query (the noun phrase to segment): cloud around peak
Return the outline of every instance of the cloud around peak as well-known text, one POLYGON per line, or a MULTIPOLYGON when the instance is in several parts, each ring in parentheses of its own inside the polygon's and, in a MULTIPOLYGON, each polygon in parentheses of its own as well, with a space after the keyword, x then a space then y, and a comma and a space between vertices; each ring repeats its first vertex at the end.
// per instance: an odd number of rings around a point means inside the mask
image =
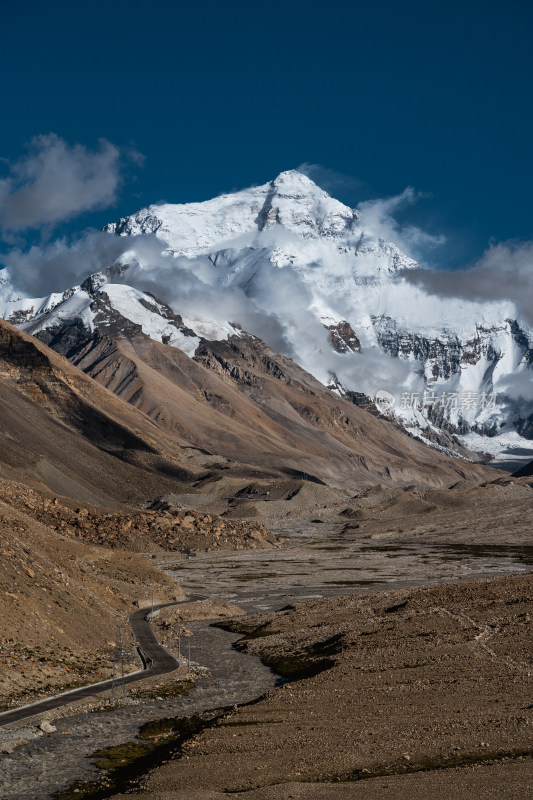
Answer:
POLYGON ((402 276, 408 281, 420 287, 430 294, 442 297, 452 297, 481 302, 507 300, 513 302, 526 320, 533 324, 533 242, 506 242, 492 245, 472 267, 452 271, 417 268, 405 271, 402 276))
MULTIPOLYGON (((35 137, 29 145, 28 152, 17 161, 12 163, 8 162, 8 174, 0 180, 0 227, 5 237, 28 230, 43 229, 71 219, 84 212, 107 207, 115 202, 120 183, 123 154, 120 149, 105 139, 100 139, 97 148, 92 150, 80 144, 69 145, 66 141, 54 133, 35 137)), ((134 160, 139 161, 138 154, 130 153, 134 160)))
MULTIPOLYGON (((416 190, 409 185, 401 193, 387 197, 361 201, 354 206, 359 216, 359 225, 366 235, 394 243, 413 259, 422 260, 435 248, 446 243, 446 236, 429 233, 411 222, 404 224, 397 219, 397 214, 431 196, 429 193, 416 190)), ((338 193, 353 198, 356 194, 360 196, 366 187, 363 181, 320 165, 305 162, 296 169, 314 182, 329 194, 334 196, 338 193)))
POLYGON ((357 207, 360 217, 360 224, 362 228, 372 233, 375 237, 395 243, 410 257, 417 259, 424 255, 428 250, 444 244, 447 239, 442 235, 433 235, 413 224, 399 224, 396 214, 404 209, 415 204, 422 199, 428 197, 427 193, 417 191, 412 187, 408 186, 400 194, 388 197, 361 202, 357 207))

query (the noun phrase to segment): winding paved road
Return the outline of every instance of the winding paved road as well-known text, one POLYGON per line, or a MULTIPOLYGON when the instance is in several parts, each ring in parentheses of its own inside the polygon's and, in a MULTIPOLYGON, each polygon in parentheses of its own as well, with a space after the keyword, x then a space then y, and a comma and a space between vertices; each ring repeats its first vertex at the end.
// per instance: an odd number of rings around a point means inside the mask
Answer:
MULTIPOLYGON (((129 674, 124 676, 124 683, 128 684, 168 673, 177 669, 179 665, 178 661, 159 644, 148 620, 151 609, 144 608, 132 613, 128 618, 143 661, 144 669, 129 674)), ((82 687, 18 708, 0 714, 0 727, 15 722, 61 707, 82 699, 91 697, 111 689, 113 678, 108 680, 82 687)), ((193 596, 190 600, 166 603, 154 606, 154 611, 165 607, 190 603, 200 599, 200 596, 193 596)))

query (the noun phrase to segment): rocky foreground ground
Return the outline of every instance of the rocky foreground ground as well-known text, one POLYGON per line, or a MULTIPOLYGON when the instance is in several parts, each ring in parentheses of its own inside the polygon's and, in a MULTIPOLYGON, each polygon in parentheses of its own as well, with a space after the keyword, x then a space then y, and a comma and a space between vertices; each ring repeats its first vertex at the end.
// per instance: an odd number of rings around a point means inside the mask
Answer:
POLYGON ((137 552, 168 551, 190 549, 241 549, 246 546, 267 547, 278 541, 261 523, 235 520, 224 520, 215 515, 189 510, 156 499, 147 510, 126 509, 120 512, 112 512, 102 507, 81 505, 64 497, 57 497, 50 493, 37 491, 13 482, 0 481, 0 500, 21 511, 34 520, 51 528, 59 533, 91 544, 137 552))
POLYGON ((248 633, 240 647, 260 657, 293 680, 255 704, 240 708, 184 746, 183 756, 159 768, 147 778, 142 796, 148 800, 214 800, 234 795, 260 800, 361 798, 365 800, 504 798, 519 800, 528 797, 533 783, 533 645, 531 635, 533 608, 533 575, 525 575, 308 602, 271 614, 236 620, 232 627, 248 633))
POLYGON ((127 656, 126 666, 133 669, 139 666, 127 619, 137 602, 152 596, 160 603, 183 597, 180 586, 155 567, 152 560, 141 557, 137 552, 255 548, 272 546, 278 541, 262 524, 227 521, 213 515, 158 505, 157 510, 132 510, 113 511, 97 506, 80 506, 73 500, 0 479, 0 594, 3 612, 0 619, 0 710, 83 684, 97 681, 110 675, 117 625, 121 626, 127 656))

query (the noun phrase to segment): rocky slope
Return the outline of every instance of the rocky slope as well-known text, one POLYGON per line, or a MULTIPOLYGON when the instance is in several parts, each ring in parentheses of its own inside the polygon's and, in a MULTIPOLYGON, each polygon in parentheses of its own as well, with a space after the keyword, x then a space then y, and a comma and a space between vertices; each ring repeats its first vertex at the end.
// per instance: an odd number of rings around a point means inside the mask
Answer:
POLYGON ((252 800, 285 800, 289 798, 344 800, 355 797, 373 800, 435 797, 450 800, 460 797, 525 798, 533 773, 531 741, 531 641, 529 630, 532 611, 532 577, 528 575, 313 601, 283 608, 279 613, 237 619, 233 628, 250 634, 241 646, 293 680, 256 703, 237 709, 185 746, 183 754, 148 775, 141 796, 147 800, 168 799, 218 800, 233 794, 252 800))
POLYGON ((88 502, 99 503, 134 503, 157 496, 163 487, 171 491, 196 479, 202 472, 197 468, 184 469, 186 457, 177 439, 166 437, 147 417, 106 390, 41 343, 3 322, 0 326, 0 435, 2 442, 0 453, 0 477, 13 479, 88 502))
POLYGON ((4 322, 0 323, 0 590, 3 612, 0 627, 0 705, 28 698, 33 693, 51 693, 74 684, 94 681, 110 667, 109 658, 117 621, 128 631, 127 616, 150 582, 156 597, 166 601, 182 594, 179 586, 134 552, 194 549, 232 549, 268 547, 277 542, 261 524, 229 520, 157 501, 161 492, 195 491, 194 485, 208 472, 191 457, 191 448, 163 431, 148 416, 107 390, 38 341, 4 322))
POLYGON ((434 446, 457 449, 455 437, 467 436, 468 447, 497 454, 503 449, 529 447, 532 407, 507 388, 510 380, 526 381, 533 361, 533 333, 510 302, 477 303, 427 296, 404 277, 417 264, 380 235, 379 227, 369 218, 333 199, 301 173, 285 171, 270 183, 201 203, 152 206, 106 227, 107 233, 124 238, 124 254, 112 265, 102 264, 103 271, 77 287, 59 287, 62 291, 41 299, 19 298, 4 275, 0 313, 61 350, 67 339, 79 345, 103 325, 112 326, 115 312, 156 340, 194 355, 203 340, 220 341, 237 334, 230 322, 236 322, 294 360, 321 381, 349 399, 386 390, 393 398, 379 408, 434 446))
POLYGON ((126 648, 131 654, 126 661, 138 665, 129 634, 127 618, 143 591, 141 578, 152 585, 156 597, 169 601, 182 595, 180 587, 138 555, 89 544, 69 534, 61 518, 75 512, 57 501, 52 495, 42 495, 19 483, 0 481, 0 596, 3 600, 0 624, 0 707, 27 700, 33 695, 45 695, 80 684, 95 682, 110 672, 112 648, 117 623, 122 626, 126 648))
MULTIPOLYGON (((121 453, 120 462, 140 463, 167 475, 162 490, 169 493, 169 475, 175 476, 174 491, 213 491, 209 483, 227 483, 229 493, 240 491, 254 477, 290 477, 349 490, 356 486, 368 486, 378 480, 387 485, 418 483, 429 485, 448 485, 464 478, 483 479, 483 468, 437 454, 382 419, 378 419, 335 395, 286 357, 280 356, 254 337, 241 332, 219 342, 202 341, 193 360, 177 349, 154 341, 114 311, 112 328, 101 327, 88 339, 66 350, 70 359, 96 380, 91 382, 80 370, 70 369, 85 389, 94 386, 104 409, 110 397, 123 414, 130 408, 138 429, 146 434, 141 444, 121 453), (163 451, 173 464, 161 465, 159 460, 163 451), (99 382, 113 391, 119 398, 98 386, 99 382)), ((40 354, 51 352, 42 346, 33 345, 40 354)), ((63 369, 68 368, 64 359, 59 360, 63 369)), ((26 343, 32 341, 20 335, 26 343)))
POLYGON ((0 485, 0 499, 40 524, 47 526, 66 537, 109 548, 136 552, 179 551, 267 547, 277 544, 278 540, 262 524, 235 520, 225 520, 214 515, 173 506, 157 498, 147 510, 128 509, 116 513, 97 506, 84 505, 80 506, 67 499, 36 491, 17 483, 2 481, 0 485))

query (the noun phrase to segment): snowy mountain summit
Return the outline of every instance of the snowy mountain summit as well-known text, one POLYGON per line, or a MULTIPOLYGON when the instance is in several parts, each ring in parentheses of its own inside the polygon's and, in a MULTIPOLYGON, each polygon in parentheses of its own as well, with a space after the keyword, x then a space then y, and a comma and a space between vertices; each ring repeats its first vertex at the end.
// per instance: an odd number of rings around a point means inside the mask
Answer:
POLYGON ((462 447, 498 454, 502 449, 527 448, 533 435, 533 406, 516 389, 533 364, 533 334, 510 301, 483 303, 430 296, 407 280, 406 273, 418 264, 391 242, 385 241, 364 216, 334 199, 301 172, 287 170, 269 183, 199 203, 153 205, 105 227, 102 236, 117 236, 125 241, 120 256, 74 287, 63 286, 55 294, 39 299, 16 297, 6 277, 0 284, 0 314, 66 354, 99 331, 112 329, 125 335, 129 324, 155 339, 193 355, 202 339, 217 340, 240 335, 242 329, 265 340, 273 348, 289 356, 333 390, 357 403, 372 397, 380 412, 398 420, 417 436, 439 448, 457 452, 462 447))
MULTIPOLYGON (((209 201, 182 205, 165 204, 152 206, 103 229, 121 235, 154 234, 168 244, 169 252, 176 256, 194 257, 241 251, 247 246, 257 250, 270 249, 271 261, 279 267, 289 265, 304 270, 314 265, 314 259, 320 259, 324 248, 330 247, 340 258, 350 251, 354 256, 365 254, 367 263, 345 265, 348 269, 360 266, 376 274, 417 265, 392 244, 377 240, 372 231, 360 229, 358 212, 332 198, 305 175, 294 170, 281 173, 275 180, 261 186, 221 196, 209 201), (379 253, 374 262, 367 256, 373 253, 379 253)), ((324 269, 335 266, 324 258, 324 269)))
POLYGON ((304 238, 341 238, 352 229, 358 218, 357 213, 331 197, 303 174, 295 171, 289 171, 280 174, 276 179, 265 185, 218 197, 210 201, 180 205, 167 204, 149 207, 130 217, 121 219, 118 223, 106 226, 106 230, 122 235, 155 233, 166 241, 174 252, 186 255, 208 254, 225 242, 242 235, 263 231, 277 224, 304 238))

